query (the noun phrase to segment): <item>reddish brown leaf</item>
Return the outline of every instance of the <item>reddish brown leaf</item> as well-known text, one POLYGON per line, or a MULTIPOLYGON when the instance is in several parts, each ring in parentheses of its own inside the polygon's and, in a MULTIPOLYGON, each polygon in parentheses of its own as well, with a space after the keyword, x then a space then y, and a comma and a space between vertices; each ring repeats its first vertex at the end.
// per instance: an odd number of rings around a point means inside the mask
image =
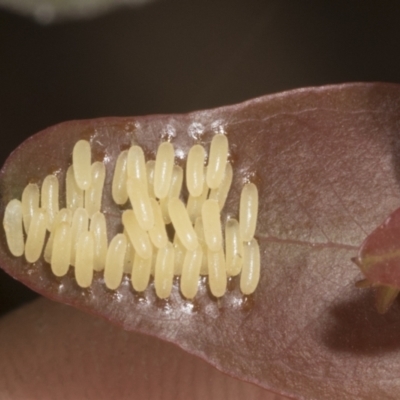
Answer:
MULTIPOLYGON (((6 202, 20 196, 25 185, 32 179, 40 181, 47 173, 57 171, 61 180, 70 161, 72 148, 78 138, 90 138, 97 159, 106 159, 109 185, 116 154, 129 145, 132 135, 151 157, 162 137, 168 135, 184 157, 198 134, 206 145, 215 131, 225 131, 229 137, 234 164, 234 186, 225 213, 237 215, 238 199, 243 182, 251 175, 259 186, 260 206, 257 234, 262 254, 261 282, 252 298, 242 298, 235 279, 230 290, 220 301, 210 298, 204 281, 194 303, 182 299, 176 282, 170 301, 164 303, 156 300, 151 286, 142 298, 134 294, 127 281, 115 292, 107 291, 99 278, 89 290, 79 290, 71 274, 60 280, 54 278, 45 262, 27 265, 22 258, 13 259, 7 250, 3 231, 0 238, 0 264, 7 272, 43 295, 100 315, 126 329, 146 333, 174 343, 231 375, 298 398, 317 399, 394 399, 398 397, 400 366, 400 310, 397 302, 384 317, 375 311, 370 291, 353 287, 362 275, 350 259, 357 255, 358 246, 375 227, 400 204, 398 152, 400 148, 400 86, 380 84, 352 84, 299 90, 257 99, 238 105, 184 115, 155 116, 132 118, 112 118, 64 123, 37 134, 22 144, 9 158, 1 172, 1 219, 6 202)), ((115 232, 119 227, 120 211, 106 195, 104 204, 110 228, 115 232)))
POLYGON ((377 310, 381 313, 385 313, 393 303, 397 296, 400 290, 400 209, 397 209, 379 226, 365 239, 361 246, 357 257, 352 260, 361 270, 367 278, 356 283, 357 287, 375 287, 376 303, 377 310))
POLYGON ((400 209, 397 209, 379 226, 369 235, 362 244, 357 258, 354 260, 363 272, 368 280, 375 284, 388 285, 400 289, 400 209))

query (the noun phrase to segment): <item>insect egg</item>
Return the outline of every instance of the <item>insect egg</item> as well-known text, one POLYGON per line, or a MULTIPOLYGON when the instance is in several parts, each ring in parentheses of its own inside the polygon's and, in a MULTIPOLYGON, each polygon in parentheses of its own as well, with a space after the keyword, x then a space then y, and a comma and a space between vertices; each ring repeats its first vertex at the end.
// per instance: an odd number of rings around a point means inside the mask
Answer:
POLYGON ((148 231, 154 227, 154 216, 152 207, 150 202, 150 198, 148 194, 147 182, 143 180, 136 177, 130 177, 127 181, 128 192, 128 196, 133 208, 136 219, 141 228, 145 231, 148 231))
POLYGON ((100 271, 104 270, 108 244, 107 241, 107 230, 106 221, 103 213, 99 211, 92 215, 90 222, 90 230, 93 235, 94 257, 94 262, 93 267, 95 271, 100 271))
POLYGON ((89 221, 89 217, 86 209, 80 207, 76 209, 74 213, 72 218, 71 229, 72 240, 71 253, 71 260, 70 262, 73 267, 75 264, 76 247, 81 233, 88 231, 89 221))
POLYGON ((23 255, 25 246, 24 243, 22 223, 23 213, 23 209, 21 201, 14 199, 8 203, 6 208, 3 223, 4 230, 5 230, 8 247, 13 256, 17 257, 23 255))
POLYGON ((28 182, 19 199, 11 199, 5 209, 3 223, 8 249, 13 257, 25 256, 27 263, 34 263, 43 258, 57 279, 73 276, 77 285, 84 290, 99 280, 110 291, 118 290, 123 282, 130 282, 131 290, 138 292, 153 290, 158 298, 165 299, 170 296, 175 286, 179 286, 181 296, 191 300, 196 297, 201 283, 200 276, 205 276, 212 296, 218 298, 226 295, 228 278, 240 275, 240 289, 245 296, 255 292, 260 276, 260 250, 255 237, 258 209, 258 192, 255 183, 247 183, 243 188, 240 200, 238 221, 235 216, 225 219, 224 208, 233 180, 235 165, 228 161, 229 145, 227 135, 219 134, 212 138, 208 158, 205 146, 196 143, 189 149, 186 164, 184 159, 175 160, 174 143, 164 142, 159 145, 155 160, 146 160, 146 152, 137 144, 119 153, 111 167, 113 177, 107 177, 108 169, 105 160, 92 160, 90 140, 79 140, 71 150, 73 163, 65 168, 65 182, 59 182, 56 173, 42 177, 41 185, 28 182), (110 217, 114 223, 109 231, 110 217), (110 200, 114 204, 110 212, 110 200))
POLYGON ((127 245, 126 247, 124 259, 123 264, 123 273, 128 274, 132 274, 133 272, 133 266, 135 254, 135 251, 131 242, 126 232, 126 228, 125 230, 124 228, 123 233, 126 238, 127 245))
POLYGON ((174 247, 175 251, 174 273, 174 275, 179 276, 181 275, 185 256, 187 250, 183 244, 182 243, 177 234, 175 232, 175 236, 173 242, 174 247))
POLYGON ((205 243, 204 231, 203 226, 203 222, 202 217, 197 217, 195 221, 195 223, 194 228, 198 238, 199 244, 199 246, 202 250, 203 255, 202 260, 200 271, 201 276, 202 275, 208 275, 207 253, 207 247, 205 243))
POLYGON ((67 169, 66 178, 66 204, 68 209, 74 210, 80 207, 84 207, 84 192, 78 185, 75 179, 73 166, 72 165, 67 169))
POLYGON ((161 199, 167 196, 169 189, 172 176, 174 161, 174 150, 172 144, 168 142, 163 142, 159 147, 157 153, 155 165, 154 176, 154 191, 157 198, 161 199))
POLYGON ((75 180, 77 185, 81 190, 85 190, 89 188, 91 183, 91 151, 89 142, 85 140, 80 140, 75 144, 73 151, 73 168, 75 180))
POLYGON ((222 246, 222 236, 221 225, 219 215, 219 206, 217 201, 212 199, 208 199, 203 203, 201 215, 202 215, 204 234, 206 243, 208 247, 211 251, 219 251, 222 246))
POLYGON ((141 257, 146 259, 150 257, 152 252, 152 246, 148 234, 145 230, 141 228, 139 223, 136 218, 135 213, 131 210, 127 210, 123 212, 122 221, 127 233, 130 240, 135 250, 141 257))
POLYGON ((158 250, 156 261, 155 272, 155 288, 157 296, 162 299, 169 297, 172 288, 174 267, 174 248, 172 243, 168 242, 166 246, 158 250))
POLYGON ((102 198, 103 188, 105 177, 105 165, 101 162, 94 162, 91 167, 91 185, 85 192, 85 196, 84 200, 86 209, 90 218, 97 212, 101 210, 101 202, 102 198))
POLYGON ((145 157, 142 149, 140 146, 134 145, 129 149, 127 159, 127 178, 135 178, 142 181, 145 186, 147 191, 147 174, 145 161, 145 157))
POLYGON ((154 191, 154 178, 155 162, 154 160, 150 160, 146 162, 146 169, 148 185, 149 197, 154 198, 156 197, 154 191))
POLYGON ((206 178, 207 180, 207 184, 210 189, 215 189, 219 187, 222 181, 224 175, 228 154, 228 141, 226 136, 222 134, 218 134, 213 137, 210 148, 210 154, 207 172, 206 178))
POLYGON ((51 231, 54 220, 59 210, 58 181, 57 177, 53 175, 48 175, 44 180, 42 185, 41 196, 41 208, 45 211, 46 215, 47 230, 51 231))
POLYGON ((194 145, 189 151, 187 160, 186 177, 187 187, 189 192, 192 196, 196 197, 201 195, 203 189, 204 177, 204 166, 205 152, 204 148, 200 145, 194 145))
POLYGON ((220 297, 224 295, 227 287, 225 256, 222 248, 217 251, 213 251, 209 249, 207 251, 208 266, 210 287, 211 292, 217 297, 220 297))
POLYGON ((259 280, 260 268, 260 256, 259 247, 257 242, 254 238, 250 241, 243 244, 243 263, 242 272, 240 280, 240 288, 244 294, 248 294, 252 293, 257 285, 259 280))
POLYGON ((36 262, 40 257, 44 243, 45 239, 46 229, 47 223, 46 212, 42 209, 37 209, 33 214, 30 225, 25 246, 25 257, 27 262, 32 263, 36 262))
POLYGON ((255 232, 257 220, 258 208, 258 194, 257 187, 252 183, 248 183, 243 187, 240 199, 240 231, 241 237, 243 241, 248 241, 252 240, 255 232))
POLYGON ((117 289, 120 284, 122 280, 123 274, 123 266, 124 260, 127 244, 127 240, 125 234, 117 234, 111 241, 107 251, 104 274, 104 280, 107 288, 112 289, 117 289))
POLYGON ((195 250, 198 245, 198 240, 186 209, 183 203, 180 199, 176 198, 171 198, 168 204, 168 211, 177 235, 186 249, 191 250, 195 250))
POLYGON ((26 234, 29 230, 30 222, 34 212, 36 210, 39 208, 40 195, 39 188, 37 184, 28 184, 25 188, 23 192, 21 201, 22 205, 22 214, 24 227, 26 234))
POLYGON ((161 209, 159 203, 153 198, 151 198, 150 201, 154 217, 154 225, 149 231, 149 235, 152 242, 154 246, 158 248, 162 248, 166 246, 168 241, 168 238, 163 218, 161 209))
MULTIPOLYGON (((201 194, 198 196, 192 196, 190 193, 187 203, 186 207, 191 221, 193 223, 195 223, 196 218, 201 215, 202 206, 209 194, 209 188, 207 184, 206 180, 204 180, 203 187, 201 194)), ((206 172, 207 168, 204 168, 206 175, 206 172)))
POLYGON ((210 191, 209 195, 209 199, 212 199, 218 201, 220 212, 223 208, 231 186, 233 176, 233 172, 232 165, 228 162, 226 165, 224 175, 221 184, 218 188, 212 189, 210 191))
POLYGON ((126 150, 121 152, 117 159, 112 183, 112 197, 115 203, 119 205, 122 205, 126 203, 128 199, 127 186, 126 188, 127 174, 127 163, 128 151, 126 150))
POLYGON ((71 254, 72 240, 71 228, 70 223, 62 221, 55 229, 54 240, 53 239, 51 258, 50 263, 53 274, 59 277, 64 276, 68 271, 70 263, 71 254))
POLYGON ((139 292, 143 292, 147 287, 149 283, 152 265, 154 257, 152 253, 147 259, 142 258, 138 253, 134 253, 134 259, 131 276, 131 282, 134 289, 139 292))
POLYGON ((234 276, 238 275, 241 271, 243 260, 243 243, 240 236, 240 229, 238 221, 235 219, 230 219, 226 222, 225 229, 226 253, 226 264, 227 272, 228 276, 234 276))
POLYGON ((91 285, 93 277, 94 263, 94 255, 93 232, 86 231, 81 233, 78 239, 76 246, 75 269, 75 274, 76 280, 79 286, 83 288, 88 287, 91 285))
POLYGON ((190 299, 194 298, 197 292, 198 288, 198 280, 202 263, 203 256, 203 252, 201 246, 199 246, 193 251, 186 251, 185 257, 183 263, 181 277, 181 282, 180 280, 182 294, 187 298, 190 299))
POLYGON ((171 184, 167 196, 164 198, 160 199, 160 205, 162 213, 163 218, 166 224, 171 223, 171 219, 168 210, 168 204, 170 199, 176 197, 178 198, 180 196, 183 180, 183 171, 181 167, 177 165, 174 165, 171 180, 171 184))
POLYGON ((51 262, 52 252, 55 234, 56 229, 60 224, 62 222, 68 222, 68 226, 70 225, 72 218, 72 213, 71 209, 68 209, 64 208, 60 210, 59 211, 54 220, 52 228, 48 239, 45 248, 43 256, 46 262, 50 263, 51 262))

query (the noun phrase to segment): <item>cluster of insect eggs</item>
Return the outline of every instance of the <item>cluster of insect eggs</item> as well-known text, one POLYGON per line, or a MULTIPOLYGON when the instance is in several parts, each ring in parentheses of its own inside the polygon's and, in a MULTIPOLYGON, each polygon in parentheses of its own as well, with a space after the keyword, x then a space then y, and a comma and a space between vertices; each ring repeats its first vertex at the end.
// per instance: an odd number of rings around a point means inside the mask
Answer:
POLYGON ((230 218, 222 228, 220 213, 224 206, 232 181, 233 170, 228 160, 228 138, 220 133, 212 138, 207 166, 204 146, 197 144, 189 150, 185 171, 175 163, 174 149, 172 143, 164 142, 158 148, 155 160, 146 161, 142 148, 134 145, 119 154, 115 166, 112 185, 112 199, 119 205, 130 204, 131 208, 122 211, 123 233, 117 233, 108 244, 105 215, 101 212, 101 202, 106 171, 103 162, 91 162, 91 149, 88 141, 80 140, 75 144, 72 155, 72 164, 66 172, 66 208, 59 210, 59 185, 56 175, 48 175, 44 180, 40 190, 37 184, 28 184, 23 191, 21 200, 12 199, 6 207, 3 223, 10 252, 16 257, 24 255, 28 263, 34 263, 43 255, 45 261, 49 263, 54 275, 61 277, 73 266, 77 283, 83 289, 91 285, 94 271, 104 271, 104 282, 108 289, 115 290, 121 284, 124 273, 130 274, 133 289, 141 293, 146 289, 153 274, 156 294, 160 298, 168 298, 171 292, 174 276, 179 275, 181 293, 190 300, 196 295, 200 275, 207 275, 211 293, 217 297, 223 296, 227 286, 227 277, 240 274, 240 288, 243 294, 251 294, 256 289, 260 274, 260 254, 258 244, 254 237, 258 210, 258 188, 252 183, 245 184, 241 192, 239 220, 230 218), (184 175, 189 196, 186 205, 180 198, 184 175), (173 238, 171 242, 166 229, 167 224, 172 224, 173 238), (46 244, 46 231, 50 232, 46 244))

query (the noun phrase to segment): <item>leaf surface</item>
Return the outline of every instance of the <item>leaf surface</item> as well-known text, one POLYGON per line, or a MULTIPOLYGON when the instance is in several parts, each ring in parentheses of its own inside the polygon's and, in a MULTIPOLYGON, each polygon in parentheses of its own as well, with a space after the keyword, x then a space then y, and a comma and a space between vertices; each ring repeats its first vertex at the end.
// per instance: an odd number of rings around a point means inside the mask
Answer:
POLYGON ((158 144, 168 136, 174 144, 178 158, 184 160, 190 147, 199 139, 207 147, 216 131, 228 134, 234 170, 234 182, 223 214, 237 216, 240 190, 249 177, 258 185, 260 201, 257 235, 261 250, 261 281, 253 297, 242 297, 237 278, 229 283, 229 292, 218 301, 210 296, 205 281, 201 283, 200 291, 193 302, 182 299, 176 281, 170 300, 165 302, 156 299, 152 284, 142 297, 135 294, 126 278, 117 292, 107 291, 99 274, 90 289, 83 290, 78 287, 72 274, 57 280, 43 261, 28 266, 22 258, 13 258, 7 250, 3 229, 0 234, 0 264, 9 274, 47 297, 102 316, 125 329, 156 336, 202 358, 230 375, 296 398, 317 399, 397 399, 400 387, 400 310, 398 302, 383 316, 376 312, 371 292, 355 288, 353 284, 363 276, 351 261, 363 240, 400 204, 399 176, 400 122, 400 86, 386 84, 349 84, 327 87, 302 89, 259 98, 237 105, 183 115, 166 115, 131 118, 108 118, 84 121, 72 121, 52 127, 28 139, 9 157, 0 174, 1 219, 8 201, 19 196, 29 181, 41 182, 48 173, 56 172, 62 183, 69 164, 74 143, 81 138, 90 139, 95 160, 105 160, 107 170, 106 187, 103 203, 110 231, 114 233, 121 229, 120 210, 109 197, 112 174, 117 155, 133 141, 142 146, 148 158, 154 158, 158 144))
POLYGON ((400 235, 400 208, 394 211, 389 217, 370 234, 367 237, 361 245, 357 259, 355 260, 369 281, 374 284, 388 285, 396 288, 400 288, 400 243, 399 239, 400 235))

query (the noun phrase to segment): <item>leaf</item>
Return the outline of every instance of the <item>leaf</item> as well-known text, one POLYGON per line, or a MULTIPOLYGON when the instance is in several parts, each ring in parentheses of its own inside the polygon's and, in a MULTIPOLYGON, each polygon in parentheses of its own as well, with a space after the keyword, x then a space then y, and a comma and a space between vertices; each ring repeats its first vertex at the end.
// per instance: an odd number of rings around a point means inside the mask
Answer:
POLYGON ((366 238, 359 249, 358 256, 353 260, 365 275, 366 279, 356 283, 358 287, 376 287, 376 305, 379 312, 384 313, 388 310, 397 296, 400 290, 400 208, 392 213, 387 219, 370 234, 366 238))
POLYGON ((400 208, 391 213, 389 217, 370 234, 367 237, 361 245, 358 256, 354 261, 360 268, 366 277, 371 283, 376 284, 392 286, 400 289, 400 239, 400 208))
MULTIPOLYGON (((112 118, 67 122, 48 129, 28 139, 8 159, 0 174, 1 218, 8 200, 20 196, 25 185, 33 179, 40 182, 46 174, 57 171, 61 181, 70 162, 73 144, 80 138, 90 138, 96 159, 106 159, 108 189, 116 155, 130 144, 132 136, 143 147, 146 155, 153 157, 162 137, 169 136, 183 158, 198 135, 207 146, 214 132, 227 132, 234 163, 234 180, 225 213, 236 215, 241 186, 251 176, 259 188, 260 202, 257 236, 260 244, 262 265, 260 284, 252 297, 242 297, 235 278, 230 284, 230 290, 219 302, 209 296, 204 281, 199 294, 192 303, 181 298, 176 281, 169 302, 158 301, 150 287, 143 298, 135 295, 127 281, 115 292, 107 291, 99 276, 89 290, 79 290, 72 275, 59 280, 52 275, 48 265, 42 262, 27 266, 23 258, 12 258, 7 250, 3 230, 0 237, 0 264, 9 274, 47 297, 102 316, 125 329, 156 336, 200 357, 230 375, 297 398, 318 399, 394 399, 398 397, 400 366, 400 311, 398 302, 383 316, 375 311, 372 293, 353 286, 361 277, 359 270, 351 261, 365 237, 400 204, 398 151, 399 147, 400 86, 386 84, 350 84, 297 90, 256 99, 237 105, 183 115, 167 115, 131 118, 112 118)), ((104 197, 104 207, 110 228, 115 232, 119 229, 120 211, 108 197, 104 197)))

